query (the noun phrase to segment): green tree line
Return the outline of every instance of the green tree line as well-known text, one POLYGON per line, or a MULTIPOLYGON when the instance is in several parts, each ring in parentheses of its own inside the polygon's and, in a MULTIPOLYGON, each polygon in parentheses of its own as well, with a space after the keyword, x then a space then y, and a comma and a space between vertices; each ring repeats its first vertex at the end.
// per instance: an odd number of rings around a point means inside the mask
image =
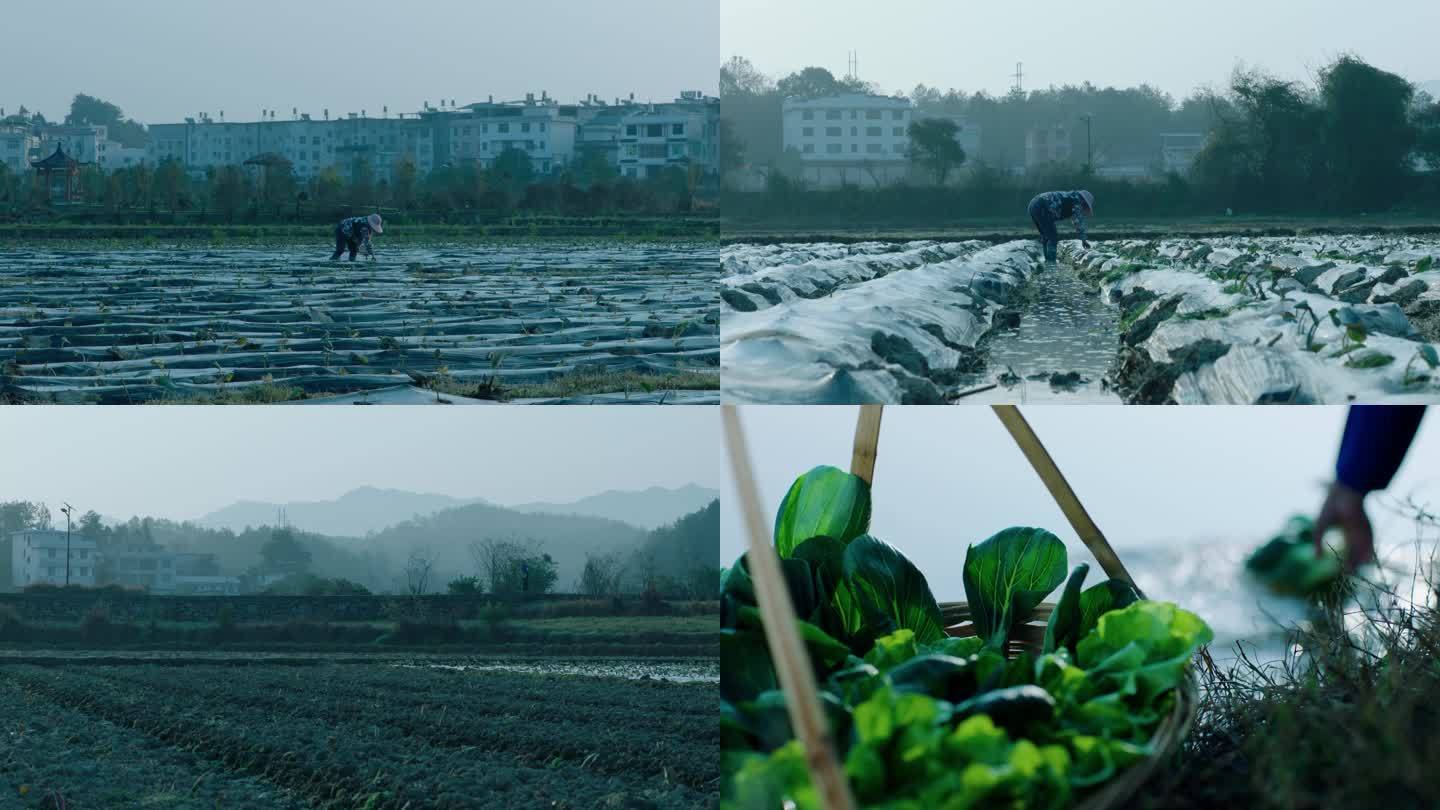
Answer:
POLYGON ((1225 90, 1201 89, 1180 102, 1148 85, 1119 89, 1080 84, 996 96, 918 86, 908 95, 915 107, 911 157, 917 168, 910 186, 897 189, 810 191, 797 178, 795 156, 781 152, 781 103, 788 96, 811 97, 874 89, 852 79, 837 79, 821 68, 808 68, 774 82, 738 56, 721 67, 722 175, 733 181, 736 172, 757 169, 768 174, 765 193, 724 192, 721 205, 726 216, 743 219, 897 218, 910 222, 968 216, 999 216, 1021 210, 1033 193, 1054 188, 1090 187, 1102 199, 1109 214, 1276 213, 1346 213, 1440 209, 1440 104, 1401 77, 1344 54, 1320 70, 1313 83, 1280 80, 1259 70, 1237 70, 1225 90), (1075 156, 1070 163, 1024 167, 1025 134, 1032 128, 1056 125, 1070 129, 1075 156), (1198 132, 1206 144, 1188 175, 1160 174, 1161 133, 1198 132), (982 129, 979 154, 947 157, 936 152, 937 120, 959 118, 982 129), (1102 180, 1087 163, 1086 118, 1091 122, 1095 162, 1153 166, 1159 179, 1139 181, 1102 180), (961 182, 953 188, 922 188, 927 178, 940 185, 962 164, 961 182))

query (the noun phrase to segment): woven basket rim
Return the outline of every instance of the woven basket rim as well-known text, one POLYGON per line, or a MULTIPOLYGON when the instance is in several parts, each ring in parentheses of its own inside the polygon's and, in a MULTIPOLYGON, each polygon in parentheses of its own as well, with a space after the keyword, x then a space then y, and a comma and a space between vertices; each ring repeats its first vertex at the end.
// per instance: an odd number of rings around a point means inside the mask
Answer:
MULTIPOLYGON (((1198 678, 1193 659, 1176 691, 1174 707, 1156 729, 1148 744, 1150 751, 1147 755, 1104 783, 1099 789, 1085 797, 1080 803, 1072 805, 1072 810, 1109 810, 1120 805, 1138 792, 1158 768, 1160 763, 1172 755, 1181 742, 1185 739, 1194 720, 1198 698, 1198 678)), ((1042 602, 1025 624, 1033 628, 1054 609, 1055 603, 1042 602)), ((1010 642, 1014 648, 1038 651, 1038 646, 1033 640, 1017 639, 1010 642)), ((963 609, 968 610, 968 601, 938 603, 942 611, 963 609)), ((948 631, 960 625, 946 625, 947 635, 954 635, 948 631)))

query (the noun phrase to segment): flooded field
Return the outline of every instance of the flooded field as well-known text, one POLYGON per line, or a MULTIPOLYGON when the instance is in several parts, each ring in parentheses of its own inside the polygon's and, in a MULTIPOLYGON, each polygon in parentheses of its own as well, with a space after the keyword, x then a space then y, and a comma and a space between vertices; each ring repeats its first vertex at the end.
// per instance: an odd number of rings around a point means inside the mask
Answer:
POLYGON ((1315 403, 1433 401, 1440 395, 1440 357, 1431 343, 1440 342, 1440 240, 1410 236, 1316 236, 1298 237, 1113 240, 1083 250, 1076 241, 1062 244, 1060 267, 1042 271, 1035 242, 967 242, 736 244, 722 248, 721 363, 726 401, 790 403, 896 403, 1092 401, 1197 404, 1315 403))
POLYGON ((717 390, 664 390, 663 381, 676 375, 717 375, 719 349, 713 243, 605 245, 549 243, 538 244, 381 249, 377 262, 326 262, 327 249, 166 247, 93 251, 32 248, 0 250, 0 395, 12 401, 128 403, 205 400, 263 387, 279 400, 382 402, 486 401, 482 392, 549 381, 575 374, 614 375, 613 388, 601 381, 579 395, 529 398, 538 401, 715 402, 717 390))
POLYGON ((18 664, 0 667, 0 715, 13 719, 0 742, 0 774, 19 807, 118 808, 142 807, 321 808, 616 807, 687 808, 717 804, 719 767, 715 685, 606 677, 575 677, 466 669, 260 664, 238 667, 159 665, 45 667, 18 664))

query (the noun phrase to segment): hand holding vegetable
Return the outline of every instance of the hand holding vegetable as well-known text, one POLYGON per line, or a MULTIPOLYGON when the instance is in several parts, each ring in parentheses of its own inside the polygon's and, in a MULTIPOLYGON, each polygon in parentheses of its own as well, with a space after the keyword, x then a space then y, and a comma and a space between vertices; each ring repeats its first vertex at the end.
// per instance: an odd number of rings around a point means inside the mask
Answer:
POLYGON ((1344 533, 1347 552, 1347 570, 1354 571, 1358 566, 1374 561, 1373 534, 1371 523, 1364 509, 1364 494, 1339 482, 1334 482, 1330 488, 1315 521, 1313 535, 1317 558, 1325 553, 1323 538, 1330 528, 1339 528, 1344 533))

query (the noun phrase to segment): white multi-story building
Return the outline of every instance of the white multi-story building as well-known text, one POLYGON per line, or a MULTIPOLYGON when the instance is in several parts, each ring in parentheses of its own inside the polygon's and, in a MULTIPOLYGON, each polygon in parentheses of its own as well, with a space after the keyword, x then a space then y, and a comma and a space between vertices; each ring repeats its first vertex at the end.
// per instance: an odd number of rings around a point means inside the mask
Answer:
POLYGON ((31 161, 39 158, 39 138, 33 135, 29 126, 0 127, 0 164, 4 164, 12 174, 25 174, 31 170, 31 161))
POLYGON ((355 172, 359 161, 364 160, 376 180, 390 179, 396 162, 408 156, 422 175, 436 167, 433 128, 418 116, 373 118, 356 115, 334 120, 317 120, 305 115, 292 120, 266 120, 251 122, 217 122, 212 119, 188 119, 182 124, 159 124, 150 126, 149 159, 156 164, 172 159, 181 161, 192 175, 203 176, 207 170, 246 162, 264 156, 276 156, 289 162, 297 178, 309 179, 332 167, 347 179, 355 172))
MULTIPOLYGON (((27 530, 11 534, 12 579, 15 588, 38 584, 66 585, 67 581, 67 539, 65 530, 27 530)), ((96 567, 100 559, 96 541, 72 532, 69 539, 68 584, 93 587, 96 583, 96 567)))
POLYGON ((495 159, 508 150, 517 150, 529 156, 534 174, 547 175, 571 163, 575 157, 579 109, 577 105, 560 105, 543 94, 539 100, 529 93, 524 102, 495 102, 491 100, 466 106, 458 111, 430 113, 435 128, 437 149, 444 163, 477 162, 486 169, 493 168, 495 159))
POLYGON ((111 582, 131 588, 142 588, 159 593, 168 593, 175 589, 177 554, 157 546, 133 545, 107 551, 107 568, 111 582))
POLYGON ((782 104, 782 136, 784 149, 799 155, 802 168, 802 179, 810 185, 823 188, 844 185, 884 185, 904 178, 908 170, 909 137, 908 130, 913 111, 910 101, 904 98, 861 94, 847 94, 813 99, 786 99, 782 104))
POLYGON ((40 152, 47 156, 62 146, 66 154, 83 163, 103 164, 111 149, 118 148, 118 144, 112 144, 107 137, 107 127, 100 125, 95 126, 85 125, 83 126, 47 126, 39 128, 40 152))

